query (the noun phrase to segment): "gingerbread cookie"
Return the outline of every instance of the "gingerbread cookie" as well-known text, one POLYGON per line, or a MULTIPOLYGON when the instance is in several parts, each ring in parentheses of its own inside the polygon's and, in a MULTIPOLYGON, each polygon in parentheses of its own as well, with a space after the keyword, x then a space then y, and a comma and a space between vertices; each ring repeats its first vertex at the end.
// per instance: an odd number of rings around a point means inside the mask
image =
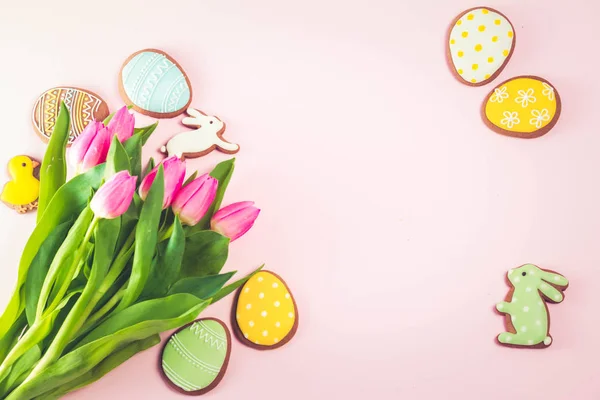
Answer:
POLYGON ((192 93, 190 81, 181 67, 175 60, 163 51, 154 49, 145 49, 135 53, 128 58, 123 65, 119 75, 119 86, 121 95, 126 104, 131 105, 133 109, 143 114, 158 118, 171 118, 181 114, 190 104, 192 97, 192 93))
POLYGON ((12 158, 8 164, 8 172, 12 180, 5 184, 0 197, 5 204, 14 209, 19 213, 25 213, 36 209, 38 204, 40 182, 39 181, 39 162, 25 155, 21 155, 12 158))
POLYGON ((519 76, 503 82, 490 92, 483 103, 482 116, 486 125, 496 132, 508 136, 522 138, 535 138, 545 135, 556 125, 561 113, 561 99, 555 87, 545 79, 534 76, 519 76))
POLYGON ((188 108, 187 112, 190 117, 184 118, 182 122, 185 126, 198 128, 196 130, 179 133, 172 138, 160 149, 164 153, 168 153, 168 156, 176 155, 180 157, 193 158, 204 156, 216 149, 227 154, 235 154, 241 149, 239 145, 227 141, 222 137, 226 128, 225 123, 215 116, 206 115, 202 112, 192 108, 188 108))
POLYGON ((171 336, 163 349, 162 355, 161 370, 166 381, 171 387, 182 393, 190 395, 201 395, 215 388, 223 378, 229 362, 231 347, 231 337, 228 329, 223 322, 215 318, 202 318, 191 323, 180 329, 171 336))
POLYGON ((498 335, 497 340, 501 345, 517 347, 544 348, 550 346, 552 341, 549 331, 550 319, 546 303, 561 303, 564 299, 563 291, 567 289, 569 283, 565 277, 555 272, 541 269, 533 264, 527 264, 518 268, 510 270, 507 275, 508 281, 512 288, 507 295, 505 301, 496 305, 496 311, 506 315, 505 323, 507 331, 498 335))
POLYGON ((294 299, 288 287, 280 277, 272 272, 263 270, 251 277, 238 291, 234 305, 232 316, 232 325, 237 338, 243 343, 255 349, 265 350, 278 348, 290 341, 297 331, 298 323, 298 310, 294 299))
POLYGON ((482 86, 494 80, 506 66, 511 57, 514 50, 516 38, 514 29, 508 18, 498 11, 485 7, 477 7, 461 13, 452 23, 447 35, 447 59, 453 74, 460 82, 470 86, 482 86))
POLYGON ((64 101, 70 113, 71 121, 68 144, 70 144, 80 135, 88 124, 93 121, 103 121, 109 114, 109 110, 106 102, 98 95, 90 91, 73 87, 60 87, 47 90, 39 97, 34 106, 32 117, 33 124, 36 132, 45 142, 48 142, 53 131, 60 108, 61 101, 64 101))

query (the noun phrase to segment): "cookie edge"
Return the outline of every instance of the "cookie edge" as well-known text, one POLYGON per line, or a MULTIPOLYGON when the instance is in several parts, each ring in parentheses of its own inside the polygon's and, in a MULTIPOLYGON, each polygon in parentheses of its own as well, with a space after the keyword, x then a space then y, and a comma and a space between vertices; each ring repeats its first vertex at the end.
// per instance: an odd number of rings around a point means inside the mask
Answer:
POLYGON ((176 117, 184 113, 191 103, 193 98, 193 89, 189 77, 181 65, 172 57, 169 54, 162 50, 151 48, 145 48, 147 49, 140 50, 130 55, 123 63, 119 71, 118 79, 119 89, 119 94, 126 105, 131 106, 132 109, 141 114, 158 119, 167 119, 176 117), (123 85, 123 81, 122 72, 124 68, 134 57, 143 52, 155 52, 163 55, 170 61, 177 66, 184 76, 190 92, 190 97, 185 106, 175 112, 169 113, 158 113, 143 109, 136 105, 128 96, 123 85))
MULTIPOLYGON (((547 303, 558 304, 556 301, 545 296, 543 293, 539 292, 540 296, 544 299, 544 304, 548 317, 548 329, 545 335, 553 339, 549 345, 545 345, 543 342, 536 345, 531 346, 502 343, 498 340, 500 334, 496 335, 495 340, 496 344, 503 347, 522 349, 544 349, 549 347, 555 342, 550 332, 551 328, 551 315, 549 311, 547 303)), ((506 331, 515 334, 517 333, 509 314, 499 311, 494 305, 494 311, 499 315, 503 316, 505 320, 505 325, 506 331)), ((505 274, 505 281, 510 288, 510 289, 503 301, 510 302, 514 293, 514 287, 508 278, 508 274, 505 274)), ((564 293, 569 287, 569 282, 561 290, 557 286, 547 281, 548 284, 560 290, 563 296, 563 302, 566 297, 564 293)), ((558 272, 553 270, 540 268, 543 271, 563 275, 558 272)), ((528 264, 528 263, 519 266, 518 268, 522 267, 528 264)), ((532 264, 539 268, 536 264, 532 264)))
POLYGON ((247 282, 238 289, 234 299, 231 316, 232 329, 237 339, 243 344, 251 348, 262 351, 269 350, 273 350, 281 347, 288 343, 297 333, 299 322, 299 310, 295 298, 286 281, 277 274, 269 270, 262 270, 259 272, 266 272, 271 274, 278 278, 284 285, 288 291, 294 305, 295 313, 295 321, 289 333, 281 340, 277 343, 270 346, 262 345, 258 345, 245 338, 238 324, 236 316, 236 310, 240 295, 247 282))
POLYGON ((486 96, 481 107, 481 114, 484 124, 493 131, 501 135, 515 138, 526 139, 534 139, 545 135, 551 131, 557 123, 561 115, 562 109, 562 101, 559 92, 554 84, 547 80, 541 77, 533 75, 521 75, 510 78, 495 86, 486 96), (553 119, 544 127, 539 130, 529 133, 509 131, 498 127, 491 122, 487 117, 486 110, 486 105, 493 94, 495 89, 500 87, 514 80, 521 79, 523 78, 534 79, 549 84, 554 90, 556 105, 556 110, 553 119))
POLYGON ((449 28, 447 29, 445 46, 446 50, 446 61, 449 68, 456 80, 465 85, 472 87, 479 87, 487 85, 496 79, 504 70, 510 61, 516 47, 517 41, 517 33, 511 20, 506 15, 499 11, 490 7, 484 6, 478 6, 467 10, 458 15, 450 24, 449 28), (452 61, 452 56, 450 48, 450 38, 452 30, 458 20, 468 13, 479 9, 485 9, 498 14, 505 18, 511 26, 513 33, 513 45, 503 64, 498 69, 498 70, 487 79, 480 82, 474 83, 465 80, 457 71, 452 61))
POLYGON ((232 343, 231 334, 229 329, 223 321, 214 317, 205 317, 203 318, 199 318, 181 327, 171 334, 165 342, 160 353, 159 362, 159 370, 164 382, 170 387, 180 393, 191 396, 198 396, 209 392, 216 388, 222 380, 226 372, 230 359, 232 343), (162 364, 165 350, 172 337, 197 322, 211 320, 216 322, 223 326, 226 333, 228 347, 227 349, 227 353, 222 366, 220 372, 210 385, 202 389, 195 391, 185 391, 170 380, 164 371, 162 364))
MULTIPOLYGON (((40 132, 36 126, 36 111, 38 103, 41 97, 49 91, 55 89, 70 89, 77 90, 83 92, 88 93, 95 96, 101 100, 104 106, 99 108, 98 113, 99 115, 101 110, 106 110, 106 114, 103 118, 93 119, 96 121, 102 121, 107 118, 110 114, 110 109, 107 102, 100 96, 96 93, 90 90, 78 87, 65 85, 59 85, 50 88, 42 92, 37 98, 34 104, 32 111, 32 116, 31 120, 33 128, 37 136, 45 143, 48 144, 50 139, 45 136, 40 132)), ((72 143, 67 142, 67 147, 71 147, 72 143)))

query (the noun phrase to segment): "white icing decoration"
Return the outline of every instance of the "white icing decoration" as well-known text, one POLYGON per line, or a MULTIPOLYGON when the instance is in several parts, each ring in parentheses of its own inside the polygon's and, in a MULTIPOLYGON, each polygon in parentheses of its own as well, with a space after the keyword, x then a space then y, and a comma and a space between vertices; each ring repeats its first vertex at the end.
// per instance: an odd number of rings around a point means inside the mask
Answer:
POLYGON ((475 83, 486 81, 500 69, 505 62, 514 45, 514 33, 513 28, 507 19, 498 13, 485 8, 477 8, 462 15, 452 28, 449 39, 449 48, 453 65, 458 73, 466 82, 475 83))
MULTIPOLYGON (((512 112, 506 111, 502 114, 505 118, 500 121, 501 124, 507 126, 507 128, 513 128, 513 126, 520 123, 520 119, 518 117, 518 112, 512 112)), ((519 283, 520 279, 519 278, 515 278, 515 282, 519 283)))
POLYGON ((531 87, 527 90, 518 90, 518 96, 514 100, 524 108, 525 108, 530 104, 534 104, 537 100, 537 99, 534 95, 534 91, 531 87))
POLYGON ((554 88, 548 84, 544 82, 542 82, 544 89, 542 92, 543 95, 547 97, 550 101, 554 101, 555 99, 555 95, 554 88))
MULTIPOLYGON (((538 110, 534 109, 530 111, 533 118, 531 118, 529 122, 531 125, 535 125, 538 129, 542 127, 543 123, 548 121, 550 120, 550 116, 548 110, 546 109, 538 110)), ((555 281, 557 281, 560 279, 557 277, 555 277, 555 281)))
POLYGON ((186 154, 192 154, 208 152, 215 148, 225 152, 234 153, 239 151, 239 145, 225 141, 222 137, 225 127, 224 122, 214 116, 210 116, 192 108, 188 108, 187 112, 190 117, 185 118, 181 121, 185 126, 198 128, 194 130, 182 132, 176 135, 168 141, 166 145, 161 148, 161 152, 166 153, 170 156, 176 155, 180 157, 186 154))

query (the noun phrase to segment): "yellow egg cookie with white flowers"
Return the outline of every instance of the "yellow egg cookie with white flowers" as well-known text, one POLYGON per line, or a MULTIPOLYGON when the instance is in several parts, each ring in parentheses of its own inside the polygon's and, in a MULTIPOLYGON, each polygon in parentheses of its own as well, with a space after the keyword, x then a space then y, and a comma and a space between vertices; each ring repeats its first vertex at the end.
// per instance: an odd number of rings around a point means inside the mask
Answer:
POLYGON ((298 310, 294 299, 285 282, 275 273, 268 271, 260 271, 251 277, 239 290, 234 305, 232 319, 234 331, 239 340, 250 347, 261 350, 275 349, 289 342, 296 332, 298 325, 298 310))
POLYGON ((484 102, 482 109, 482 116, 485 123, 493 130, 498 133, 509 136, 521 138, 537 138, 549 132, 555 125, 560 117, 561 109, 561 100, 557 90, 551 83, 542 78, 534 76, 519 76, 506 81, 500 84, 489 93, 484 102))
POLYGON ((494 80, 505 67, 512 55, 517 40, 513 26, 506 16, 496 10, 485 7, 478 7, 466 11, 455 18, 450 27, 447 39, 447 57, 453 73, 460 82, 472 86, 482 86, 494 80))

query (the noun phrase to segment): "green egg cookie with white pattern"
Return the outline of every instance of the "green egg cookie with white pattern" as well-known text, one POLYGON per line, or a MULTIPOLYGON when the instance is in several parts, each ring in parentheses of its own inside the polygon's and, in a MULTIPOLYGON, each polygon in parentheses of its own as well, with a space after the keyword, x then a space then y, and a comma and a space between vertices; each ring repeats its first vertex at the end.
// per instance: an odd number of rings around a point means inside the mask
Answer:
POLYGON ((496 305, 497 311, 506 315, 505 323, 507 331, 498 335, 497 340, 501 345, 513 347, 544 348, 550 346, 553 340, 549 332, 549 315, 546 303, 561 303, 564 299, 563 291, 567 289, 569 283, 565 277, 555 272, 541 269, 533 264, 526 264, 518 268, 510 270, 507 275, 508 280, 512 288, 507 295, 506 300, 496 305))
POLYGON ((208 392, 217 386, 225 374, 229 360, 231 348, 231 337, 228 329, 222 321, 214 318, 203 318, 183 327, 172 335, 164 347, 162 355, 162 372, 167 383, 176 390, 184 394, 193 395, 200 395, 208 392))

